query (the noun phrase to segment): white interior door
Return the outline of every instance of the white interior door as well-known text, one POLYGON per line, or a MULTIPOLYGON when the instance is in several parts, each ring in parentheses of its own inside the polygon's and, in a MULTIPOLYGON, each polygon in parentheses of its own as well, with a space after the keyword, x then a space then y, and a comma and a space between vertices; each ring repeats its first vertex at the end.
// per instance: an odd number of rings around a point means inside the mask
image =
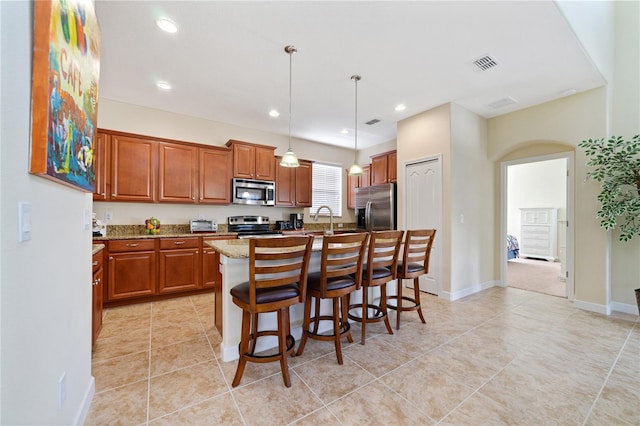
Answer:
MULTIPOLYGON (((405 229, 436 229, 436 234, 432 250, 429 267, 429 273, 420 277, 420 290, 426 292, 438 295, 441 284, 442 259, 441 252, 441 230, 442 192, 441 159, 437 157, 405 165, 406 186, 405 197, 405 229)), ((413 281, 405 279, 405 285, 413 287, 413 281)))

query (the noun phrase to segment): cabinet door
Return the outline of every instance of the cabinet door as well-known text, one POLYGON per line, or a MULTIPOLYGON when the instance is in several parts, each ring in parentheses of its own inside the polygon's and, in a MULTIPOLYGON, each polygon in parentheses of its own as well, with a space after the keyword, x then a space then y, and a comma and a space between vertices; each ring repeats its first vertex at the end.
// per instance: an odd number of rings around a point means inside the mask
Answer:
POLYGON ((202 276, 203 274, 202 283, 203 288, 215 288, 220 281, 220 277, 219 266, 217 261, 216 252, 213 248, 204 245, 202 253, 202 276))
POLYGON ((255 148, 255 179, 273 181, 276 179, 276 171, 274 159, 275 148, 255 147, 255 148))
POLYGON ((199 203, 205 204, 230 204, 231 200, 231 178, 232 174, 231 163, 231 150, 225 149, 199 148, 199 203))
POLYGON ((359 186, 362 187, 367 187, 371 185, 371 176, 370 172, 371 166, 369 165, 364 165, 363 167, 362 165, 363 171, 362 177, 361 175, 360 177, 359 186))
POLYGON ((255 179, 255 147, 251 145, 233 144, 233 176, 238 178, 255 179))
POLYGON ((109 196, 108 180, 109 172, 109 152, 108 148, 110 135, 102 132, 97 132, 94 142, 93 157, 93 163, 95 175, 95 186, 93 194, 93 201, 103 201, 108 200, 109 196))
POLYGON ((299 207, 312 207, 312 162, 301 160, 299 167, 293 169, 295 172, 295 205, 299 207))
POLYGON ((295 185, 296 179, 295 168, 285 167, 279 165, 281 158, 276 156, 273 161, 276 172, 276 176, 275 180, 276 184, 276 198, 275 202, 277 206, 286 206, 293 207, 295 203, 296 190, 295 185))
POLYGON ((394 151, 388 155, 388 181, 393 183, 397 182, 397 152, 394 151))
POLYGON ((109 258, 108 285, 108 300, 118 300, 136 297, 153 295, 156 294, 156 256, 155 251, 143 251, 139 252, 117 253, 110 253, 109 258))
POLYGON ((159 266, 159 293, 169 293, 195 289, 199 288, 199 274, 201 262, 200 259, 200 253, 198 249, 180 249, 178 250, 164 250, 160 251, 159 266))
POLYGON ((371 167, 371 185, 382 184, 388 182, 388 159, 387 155, 382 155, 384 156, 372 157, 371 160, 372 160, 371 167))
POLYGON ((196 202, 196 192, 197 148, 193 146, 163 142, 158 144, 159 155, 158 170, 158 177, 159 181, 158 192, 158 201, 163 202, 178 202, 187 204, 196 202))
POLYGON ((155 167, 157 156, 157 142, 145 139, 111 135, 111 201, 142 201, 151 202, 155 201, 156 183, 155 167))
POLYGON ((356 205, 355 202, 355 198, 356 188, 359 187, 360 180, 360 176, 352 176, 348 175, 348 168, 347 171, 347 207, 350 208, 355 209, 356 205))

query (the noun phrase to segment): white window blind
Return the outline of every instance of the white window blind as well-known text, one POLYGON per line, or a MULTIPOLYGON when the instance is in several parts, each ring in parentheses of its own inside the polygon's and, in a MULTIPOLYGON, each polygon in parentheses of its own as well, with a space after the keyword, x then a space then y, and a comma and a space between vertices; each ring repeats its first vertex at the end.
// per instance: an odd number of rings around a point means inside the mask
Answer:
MULTIPOLYGON (((342 168, 338 166, 324 164, 314 163, 312 175, 313 183, 312 207, 310 209, 310 214, 314 215, 320 206, 325 205, 330 207, 334 216, 342 216, 342 168)), ((319 214, 322 216, 328 216, 329 212, 325 209, 322 209, 319 214)))

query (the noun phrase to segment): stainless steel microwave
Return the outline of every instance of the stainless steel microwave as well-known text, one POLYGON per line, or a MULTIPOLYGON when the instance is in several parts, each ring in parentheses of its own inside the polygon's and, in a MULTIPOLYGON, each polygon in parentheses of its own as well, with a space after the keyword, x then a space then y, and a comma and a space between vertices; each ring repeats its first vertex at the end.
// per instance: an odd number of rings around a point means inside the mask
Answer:
POLYGON ((235 204, 241 204, 271 206, 275 206, 275 183, 272 181, 250 180, 248 179, 234 178, 232 182, 232 202, 235 204))

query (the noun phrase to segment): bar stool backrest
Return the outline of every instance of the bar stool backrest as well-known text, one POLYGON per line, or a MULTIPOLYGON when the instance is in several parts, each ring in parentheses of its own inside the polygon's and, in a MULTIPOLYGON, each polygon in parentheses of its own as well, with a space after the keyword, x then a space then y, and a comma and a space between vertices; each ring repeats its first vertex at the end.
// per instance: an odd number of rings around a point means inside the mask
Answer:
POLYGON ((313 236, 290 236, 288 237, 260 238, 250 238, 249 249, 249 282, 250 286, 249 295, 251 310, 256 309, 256 295, 259 289, 292 286, 298 286, 297 298, 299 303, 304 302, 306 294, 306 285, 309 263, 313 241, 313 236))
POLYGON ((430 256, 432 247, 436 232, 436 229, 424 229, 420 230, 410 230, 406 231, 403 253, 401 274, 403 278, 410 278, 428 273, 430 256), (419 271, 409 265, 415 265, 420 263, 422 267, 419 271))
POLYGON ((390 277, 383 278, 386 282, 391 281, 396 279, 398 258, 403 235, 404 231, 398 230, 392 230, 390 231, 374 231, 370 233, 369 245, 367 257, 366 270, 366 275, 371 280, 375 276, 374 269, 388 269, 391 273, 390 277))
MULTIPOLYGON (((341 277, 353 277, 356 285, 356 289, 360 288, 362 281, 362 271, 365 252, 369 234, 365 232, 360 233, 342 234, 323 237, 323 242, 321 260, 321 282, 322 294, 326 288, 327 280, 335 279, 341 277)), ((324 293, 321 297, 325 297, 324 293)))

